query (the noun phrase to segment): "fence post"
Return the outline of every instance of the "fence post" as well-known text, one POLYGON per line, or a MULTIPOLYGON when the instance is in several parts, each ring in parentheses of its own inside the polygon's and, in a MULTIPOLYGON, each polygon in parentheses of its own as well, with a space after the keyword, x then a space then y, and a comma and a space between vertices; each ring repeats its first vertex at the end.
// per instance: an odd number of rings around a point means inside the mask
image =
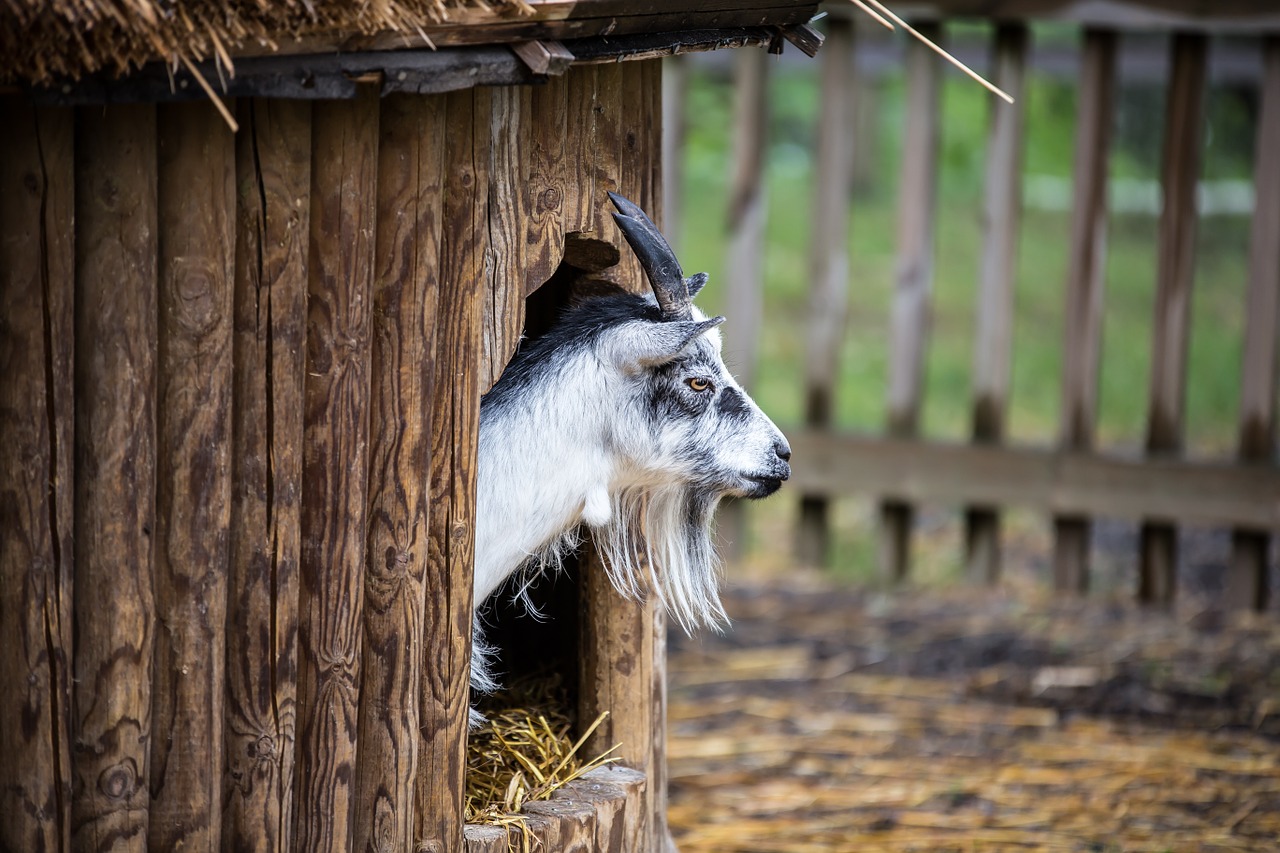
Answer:
MULTIPOLYGON (((1204 34, 1180 33, 1174 35, 1171 47, 1172 74, 1168 92, 1161 178, 1163 204, 1159 227, 1152 365, 1146 448, 1149 455, 1179 454, 1183 446, 1187 348, 1197 226, 1196 190, 1200 172, 1206 86, 1207 38, 1204 34)), ((1169 524, 1145 521, 1140 530, 1139 601, 1170 604, 1175 592, 1177 557, 1177 528, 1169 524)))
MULTIPOLYGON (((728 215, 729 237, 726 261, 727 288, 725 312, 734 319, 725 339, 725 360, 729 368, 748 390, 752 390, 756 376, 759 336, 763 320, 763 253, 766 218, 766 197, 764 181, 764 159, 767 146, 768 108, 767 81, 768 55, 764 50, 748 48, 735 51, 733 142, 733 153, 728 215)), ((723 554, 730 559, 741 556, 745 543, 745 508, 742 502, 730 500, 723 503, 718 511, 717 526, 723 554)))
MULTIPOLYGON (((973 441, 998 445, 1004 438, 1011 369, 1016 261, 1021 212, 1021 174, 1024 131, 1024 80, 1029 31, 1023 23, 1002 23, 996 30, 993 54, 994 82, 1016 100, 1010 105, 989 96, 991 110, 986 159, 983 251, 976 318, 973 373, 973 441)), ((967 572, 971 579, 995 584, 1000 574, 1000 516, 994 508, 974 506, 967 508, 965 518, 967 572)))
MULTIPOLYGON (((935 216, 940 130, 941 59, 923 44, 912 39, 906 48, 907 104, 899 194, 896 281, 892 306, 889 368, 888 435, 897 438, 914 438, 918 430, 930 320, 933 280, 935 216)), ((880 508, 879 562, 886 579, 903 581, 909 568, 910 534, 914 519, 914 507, 906 502, 884 501, 880 508)), ((940 45, 943 28, 934 22, 917 25, 918 32, 940 45)))
MULTIPOLYGON (((841 17, 830 19, 824 48, 820 55, 821 95, 814 174, 812 238, 810 257, 810 295, 807 334, 805 418, 807 427, 816 430, 831 429, 834 419, 834 396, 848 307, 848 228, 853 159, 853 93, 858 90, 855 65, 854 26, 850 18, 841 17)), ((801 495, 795 552, 802 563, 822 566, 829 551, 828 500, 824 497, 801 495)))
MULTIPOLYGON (((1256 201, 1252 225, 1244 342, 1238 456, 1242 462, 1272 465, 1276 429, 1277 341, 1280 335, 1280 248, 1275 240, 1280 232, 1280 162, 1275 155, 1280 149, 1280 36, 1271 36, 1265 41, 1261 107, 1258 125, 1255 164, 1256 201)), ((1227 576, 1226 601, 1232 607, 1265 609, 1268 598, 1267 576, 1270 538, 1266 532, 1240 529, 1233 530, 1232 554, 1227 576)))
MULTIPOLYGON (((1075 168, 1066 290, 1060 447, 1074 451, 1092 451, 1095 436, 1107 248, 1107 206, 1108 162, 1112 137, 1118 34, 1110 30, 1086 29, 1083 39, 1075 145, 1075 168)), ((1088 563, 1091 521, 1082 516, 1055 516, 1053 567, 1055 589, 1084 593, 1089 586, 1088 563)))

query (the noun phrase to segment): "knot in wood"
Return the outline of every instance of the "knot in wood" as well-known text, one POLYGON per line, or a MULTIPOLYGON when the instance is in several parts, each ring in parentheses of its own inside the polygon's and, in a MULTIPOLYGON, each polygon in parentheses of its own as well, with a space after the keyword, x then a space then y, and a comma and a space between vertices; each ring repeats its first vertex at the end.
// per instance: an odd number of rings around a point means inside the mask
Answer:
POLYGON ((34 172, 28 171, 22 175, 22 183, 23 187, 30 195, 35 196, 39 195, 41 182, 34 172))
POLYGON ((120 800, 126 800, 132 797, 138 787, 136 768, 132 759, 127 759, 106 769, 99 775, 98 784, 100 791, 109 798, 120 800))
POLYGON ((540 212, 553 211, 560 209, 562 201, 562 194, 556 187, 548 187, 541 192, 538 196, 537 207, 540 212))
POLYGON ((247 751, 251 759, 260 762, 273 762, 276 755, 276 748, 275 739, 270 735, 266 733, 261 733, 256 740, 249 745, 247 751))

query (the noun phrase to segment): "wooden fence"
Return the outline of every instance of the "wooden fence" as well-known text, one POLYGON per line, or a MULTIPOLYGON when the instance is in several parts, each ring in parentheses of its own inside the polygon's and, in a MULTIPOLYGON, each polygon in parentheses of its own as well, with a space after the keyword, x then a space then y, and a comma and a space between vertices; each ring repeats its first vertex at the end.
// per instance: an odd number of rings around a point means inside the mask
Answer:
MULTIPOLYGON (((659 203, 660 66, 654 61, 586 65, 543 85, 382 97, 363 88, 350 100, 239 99, 237 136, 208 102, 67 107, 37 106, 20 94, 0 98, 0 435, 0 750, 7 776, 0 788, 0 850, 460 850, 463 844, 463 785, 472 599, 471 552, 479 397, 506 364, 523 326, 525 297, 553 275, 572 232, 619 243, 605 192, 618 188, 652 211, 659 203)), ((624 825, 601 822, 590 803, 541 815, 541 834, 594 849, 658 849, 665 824, 663 741, 663 622, 651 607, 620 599, 600 577, 583 592, 581 714, 613 713, 595 738, 645 774, 593 796, 629 799, 624 825)), ((638 264, 628 257, 617 278, 642 288, 638 264)), ((506 849, 480 831, 471 849, 506 849)))
MULTIPOLYGON (((1020 247, 1020 217, 1030 29, 1025 21, 1000 20, 991 27, 989 78, 1016 99, 1010 106, 992 97, 986 146, 968 444, 948 445, 925 440, 920 431, 934 276, 934 239, 939 177, 940 97, 944 60, 917 41, 905 40, 906 106, 898 197, 896 273, 890 314, 887 422, 880 438, 834 432, 834 397, 840 390, 839 356, 850 305, 860 298, 849 282, 848 215, 854 168, 855 26, 876 27, 854 9, 836 8, 827 23, 820 73, 820 115, 816 138, 805 373, 805 425, 794 433, 794 492, 801 494, 797 544, 800 559, 819 563, 828 552, 830 500, 845 495, 869 495, 879 500, 878 559, 885 577, 900 580, 909 574, 913 522, 919 502, 950 502, 964 507, 965 561, 970 578, 995 583, 1001 572, 1001 508, 1024 505, 1053 515, 1053 579, 1059 590, 1086 590, 1092 518, 1112 515, 1140 521, 1139 599, 1166 603, 1174 597, 1178 523, 1210 524, 1233 530, 1233 548, 1226 580, 1228 601, 1235 606, 1265 607, 1271 536, 1280 526, 1280 480, 1276 446, 1277 344, 1280 328, 1280 32, 1249 31, 1262 42, 1264 58, 1256 133, 1255 198, 1246 290, 1238 449, 1234 459, 1195 462, 1183 455, 1188 342, 1197 226, 1196 193, 1206 132, 1207 56, 1214 47, 1202 20, 1181 19, 1186 28, 1171 34, 1160 180, 1164 203, 1150 259, 1157 278, 1144 452, 1140 458, 1122 458, 1095 450, 1106 291, 1108 162, 1116 113, 1117 58, 1124 36, 1113 20, 1087 23, 1081 28, 1074 186, 1064 303, 1061 423, 1056 447, 1029 448, 1009 445, 1006 430, 1013 349, 1015 259, 1020 247)), ((748 215, 763 178, 751 153, 763 143, 736 139, 730 221, 732 246, 762 244, 761 217, 748 215)), ((738 74, 737 134, 752 134, 766 105, 758 72, 742 54, 738 74)), ((756 312, 758 271, 736 274, 743 291, 728 312, 756 312)), ((920 31, 938 43, 947 35, 939 20, 917 22, 920 31)), ((1270 14, 1259 5, 1233 5, 1232 14, 1270 14)), ((737 360, 750 365, 759 356, 749 345, 737 360)))

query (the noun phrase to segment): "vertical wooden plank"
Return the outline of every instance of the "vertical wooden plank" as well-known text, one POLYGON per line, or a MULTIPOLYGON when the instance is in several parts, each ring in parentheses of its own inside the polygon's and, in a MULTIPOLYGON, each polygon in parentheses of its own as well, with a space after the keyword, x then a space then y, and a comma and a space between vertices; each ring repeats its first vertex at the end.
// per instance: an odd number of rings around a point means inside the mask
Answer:
MULTIPOLYGON (((1185 405, 1186 362, 1197 230, 1196 189, 1200 175, 1207 79, 1207 38, 1204 34, 1176 33, 1171 44, 1172 74, 1168 91, 1161 177, 1163 203, 1159 227, 1151 386, 1148 409, 1146 450, 1151 455, 1177 454, 1182 451, 1185 405)), ((1140 531, 1139 600, 1167 604, 1174 598, 1177 558, 1177 530, 1172 525, 1145 522, 1140 531)))
POLYGON ((0 98, 0 115, 7 132, 0 136, 0 435, 0 537, 0 685, 0 753, 17 774, 0 787, 0 850, 69 850, 71 790, 70 664, 72 651, 73 505, 72 479, 73 401, 73 111, 34 107, 22 97, 0 98))
POLYGON ((234 300, 231 547, 226 628, 226 679, 222 847, 238 851, 283 851, 291 849, 294 781, 300 539, 308 236, 310 231, 311 107, 308 102, 246 99, 238 103, 236 272, 234 300))
MULTIPOLYGON (((727 219, 728 237, 725 264, 725 313, 730 319, 724 330, 724 362, 742 385, 750 391, 755 382, 763 313, 763 259, 767 206, 764 164, 768 131, 768 54, 762 49, 746 48, 734 51, 734 81, 732 151, 727 219)), ((743 555, 746 545, 745 503, 730 499, 722 503, 717 514, 717 535, 722 555, 731 561, 743 555)))
MULTIPOLYGON (((838 377, 840 352, 848 314, 848 227, 854 148, 852 93, 860 88, 857 78, 853 20, 844 17, 831 19, 820 59, 820 102, 823 106, 818 119, 810 264, 809 312, 806 327, 805 396, 805 424, 811 429, 824 430, 834 426, 834 395, 838 377)), ((824 565, 829 549, 828 500, 819 496, 801 495, 795 554, 802 562, 812 565, 824 565)))
POLYGON ((522 151, 532 138, 530 123, 531 98, 529 87, 494 87, 491 93, 492 106, 489 129, 494 180, 490 182, 487 263, 488 279, 482 336, 481 393, 485 392, 497 381, 514 352, 524 327, 527 232, 525 225, 528 215, 529 186, 522 174, 522 151))
POLYGON ((297 689, 298 749, 295 766, 295 844, 299 850, 349 850, 352 838, 365 557, 369 422, 369 333, 375 227, 378 114, 377 89, 365 88, 351 101, 318 102, 313 109, 311 223, 308 289, 299 616, 299 660, 297 689))
MULTIPOLYGON (((1108 164, 1112 137, 1118 34, 1110 30, 1086 29, 1083 38, 1075 145, 1075 168, 1066 289, 1060 444, 1066 450, 1087 451, 1093 449, 1096 424, 1107 249, 1107 204, 1108 164)), ((1054 585, 1058 590, 1084 593, 1089 586, 1088 563, 1091 523, 1086 517, 1056 516, 1054 520, 1054 585)))
MULTIPOLYGON (((891 315, 887 433, 895 438, 914 437, 918 431, 931 312, 940 119, 941 73, 940 59, 924 45, 914 40, 908 43, 906 60, 907 108, 899 192, 895 286, 891 315)), ((904 579, 909 568, 909 544, 915 509, 907 504, 887 500, 881 506, 879 557, 883 576, 895 581, 904 579)), ((928 22, 916 28, 936 44, 942 37, 942 26, 928 22)))
MULTIPOLYGON (((594 162, 598 143, 596 132, 597 108, 597 91, 601 65, 590 65, 572 69, 565 75, 568 85, 564 148, 564 157, 570 167, 572 179, 566 181, 565 218, 564 232, 593 230, 598 196, 604 199, 604 192, 597 192, 597 171, 589 165, 594 162)), ((606 238, 595 234, 598 239, 606 238)))
POLYGON ((484 298, 491 126, 491 92, 479 88, 445 95, 444 175, 438 267, 439 305, 435 334, 434 385, 430 418, 430 458, 428 506, 428 559, 425 578, 424 634, 421 649, 421 752, 414 789, 414 850, 440 853, 463 849, 463 804, 473 588, 474 520, 480 385, 480 336, 484 298))
POLYGON ((683 225, 683 194, 684 176, 683 157, 688 129, 686 107, 689 84, 688 58, 678 54, 659 60, 662 78, 661 105, 662 127, 662 162, 663 168, 662 187, 663 205, 661 210, 667 240, 679 256, 683 225))
MULTIPOLYGON (((581 587, 579 725, 590 725, 604 710, 610 713, 585 748, 598 753, 620 743, 618 754, 626 765, 642 772, 650 779, 635 820, 626 827, 627 850, 645 851, 659 849, 666 834, 665 724, 665 619, 652 596, 642 603, 623 597, 611 586, 596 549, 590 548, 582 560, 581 587)), ((661 74, 657 61, 623 63, 620 84, 616 89, 601 87, 600 139, 616 139, 614 148, 600 150, 607 179, 634 187, 630 197, 655 216, 661 208, 660 158, 661 146, 661 74)), ((637 293, 649 289, 640 272, 619 273, 619 281, 637 293)))
MULTIPOLYGON (((1245 462, 1273 465, 1276 434, 1277 355, 1280 348, 1280 244, 1280 162, 1275 155, 1280 149, 1280 36, 1271 35, 1264 41, 1264 72, 1261 83, 1261 102, 1254 164, 1256 200, 1252 224, 1242 372, 1238 457, 1245 462)), ((1269 600, 1268 565, 1271 537, 1264 531, 1235 530, 1225 592, 1226 603, 1231 607, 1265 609, 1269 600)))
POLYGON ((75 208, 76 471, 74 540, 76 653, 74 661, 72 847, 81 850, 145 850, 147 845, 150 724, 155 615, 153 593, 156 440, 155 381, 157 302, 155 107, 148 105, 86 107, 77 112, 75 208))
POLYGON ((568 170, 578 164, 566 158, 569 82, 568 76, 552 77, 543 85, 528 87, 528 108, 523 117, 521 138, 518 148, 521 158, 524 197, 522 207, 526 231, 524 239, 524 295, 527 296, 548 280, 557 268, 563 255, 566 211, 570 204, 568 170))
POLYGON ((443 180, 444 100, 438 97, 392 96, 382 103, 378 164, 377 271, 373 291, 369 508, 361 701, 357 761, 355 850, 411 849, 414 793, 417 767, 425 569, 428 560, 427 487, 432 400, 435 393, 434 333, 437 316, 441 184, 443 180))
MULTIPOLYGON (((1024 127, 1025 70, 1029 31, 1024 23, 1001 23, 996 30, 993 49, 994 83, 1016 99, 1012 105, 991 96, 984 191, 983 244, 974 340, 972 437, 975 442, 998 444, 1004 440, 1012 362, 1012 339, 1016 258, 1021 212, 1021 186, 1024 127)), ((993 507, 968 507, 965 518, 967 573, 972 580, 994 584, 1000 576, 1000 516, 993 507)))
POLYGON ((233 134, 211 102, 192 102, 158 107, 158 150, 159 268, 157 494, 155 590, 156 606, 155 678, 152 705, 150 848, 155 851, 220 849, 224 648, 230 513, 232 306, 234 270, 235 162, 233 134))

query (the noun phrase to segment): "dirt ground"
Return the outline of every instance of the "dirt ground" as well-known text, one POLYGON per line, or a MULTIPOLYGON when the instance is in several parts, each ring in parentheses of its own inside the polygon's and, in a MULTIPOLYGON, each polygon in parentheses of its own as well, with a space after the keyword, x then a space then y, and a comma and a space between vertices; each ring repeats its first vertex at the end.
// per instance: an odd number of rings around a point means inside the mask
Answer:
POLYGON ((1171 851, 1280 850, 1280 626, 1274 614, 1224 614, 1184 598, 1175 613, 1151 613, 1115 601, 1058 599, 1035 593, 964 589, 877 593, 841 586, 816 573, 797 571, 780 580, 735 581, 725 593, 733 630, 692 640, 673 635, 670 662, 670 822, 682 853, 709 851, 968 851, 972 850, 1171 851))

